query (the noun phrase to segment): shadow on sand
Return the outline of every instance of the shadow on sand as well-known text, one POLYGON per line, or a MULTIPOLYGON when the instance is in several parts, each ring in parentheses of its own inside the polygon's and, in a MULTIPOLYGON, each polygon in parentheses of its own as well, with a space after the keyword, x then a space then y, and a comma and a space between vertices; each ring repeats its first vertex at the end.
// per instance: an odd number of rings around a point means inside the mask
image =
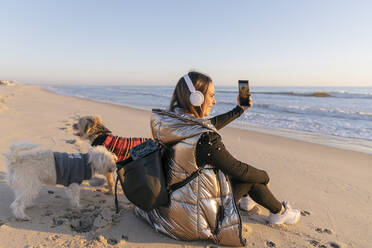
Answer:
MULTIPOLYGON (((141 219, 135 216, 132 205, 127 200, 120 189, 118 195, 120 211, 117 215, 115 212, 114 196, 107 194, 106 189, 93 187, 84 183, 81 190, 81 209, 72 208, 62 186, 43 186, 39 195, 34 201, 34 206, 26 209, 26 214, 31 217, 31 221, 21 221, 14 218, 9 207, 14 198, 14 196, 10 188, 2 181, 0 184, 1 192, 4 191, 6 196, 2 199, 0 206, 6 210, 5 216, 0 216, 0 223, 9 227, 17 229, 25 229, 39 232, 52 233, 53 239, 57 239, 60 234, 66 234, 74 237, 77 236, 88 243, 90 241, 101 240, 103 236, 107 243, 112 245, 119 244, 122 240, 126 243, 151 243, 155 245, 158 243, 160 248, 162 243, 184 246, 185 242, 172 239, 156 232, 146 223, 141 219), (97 225, 104 225, 98 229, 94 223, 98 217, 102 221, 97 225), (102 220, 102 215, 110 220, 102 220)), ((212 243, 201 241, 187 242, 187 246, 205 246, 212 243)), ((5 176, 4 173, 0 172, 0 180, 4 180, 5 176)))

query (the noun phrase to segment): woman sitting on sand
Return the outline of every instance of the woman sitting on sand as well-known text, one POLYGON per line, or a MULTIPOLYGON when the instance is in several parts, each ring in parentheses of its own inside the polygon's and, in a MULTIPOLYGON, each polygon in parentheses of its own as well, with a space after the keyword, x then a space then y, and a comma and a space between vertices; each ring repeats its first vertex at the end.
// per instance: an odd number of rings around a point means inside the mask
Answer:
POLYGON ((210 119, 206 119, 216 101, 214 97, 214 88, 211 78, 198 72, 190 72, 178 81, 171 100, 169 111, 153 110, 151 122, 152 133, 154 137, 173 149, 172 157, 169 161, 168 186, 179 183, 183 186, 170 193, 170 204, 166 207, 160 207, 150 212, 144 212, 136 207, 136 214, 147 220, 155 229, 176 239, 187 240, 211 240, 218 244, 232 246, 244 246, 241 230, 241 220, 236 204, 243 196, 249 195, 252 199, 244 198, 246 209, 248 200, 253 200, 270 211, 269 222, 273 224, 294 224, 300 219, 300 210, 292 209, 287 203, 278 201, 270 191, 267 185, 269 181, 268 174, 264 171, 237 160, 227 151, 217 131, 241 115, 249 107, 241 107, 238 99, 238 106, 226 113, 210 119), (201 93, 191 93, 196 90, 201 93))

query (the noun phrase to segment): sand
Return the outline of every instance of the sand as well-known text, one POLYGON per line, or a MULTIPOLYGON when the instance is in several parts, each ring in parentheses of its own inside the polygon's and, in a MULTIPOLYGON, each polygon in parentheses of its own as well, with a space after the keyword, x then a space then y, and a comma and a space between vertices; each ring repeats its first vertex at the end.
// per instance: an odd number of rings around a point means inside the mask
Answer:
MULTIPOLYGON (((243 212, 242 216, 244 236, 249 247, 371 247, 372 199, 372 155, 329 147, 252 131, 226 128, 220 132, 227 149, 238 159, 267 171, 271 178, 270 187, 279 200, 289 200, 293 206, 302 210, 303 216, 298 224, 290 226, 274 226, 267 224, 268 211, 261 207, 261 214, 249 216, 243 212)), ((197 247, 213 247, 213 243, 205 241, 184 242, 171 239, 154 231, 133 213, 133 207, 119 191, 120 213, 115 215, 114 197, 108 194, 105 186, 95 187, 86 182, 82 185, 81 200, 82 209, 78 210, 70 206, 62 187, 44 186, 33 207, 26 210, 32 221, 18 221, 14 219, 9 207, 14 197, 12 192, 5 182, 6 165, 4 156, 0 156, 0 247, 197 247)), ((17 85, 15 86, 0 86, 0 154, 7 152, 11 142, 25 140, 40 144, 42 148, 49 148, 55 151, 66 152, 86 152, 90 147, 88 141, 83 141, 73 135, 72 125, 78 116, 99 114, 113 134, 130 137, 150 137, 150 112, 109 104, 54 94, 34 86, 17 85)))

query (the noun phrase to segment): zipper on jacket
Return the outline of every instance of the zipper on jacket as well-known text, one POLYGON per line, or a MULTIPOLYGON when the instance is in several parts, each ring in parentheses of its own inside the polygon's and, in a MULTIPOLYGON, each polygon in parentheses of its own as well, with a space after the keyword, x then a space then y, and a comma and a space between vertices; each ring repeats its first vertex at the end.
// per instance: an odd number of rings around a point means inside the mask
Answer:
POLYGON ((224 218, 224 210, 225 212, 223 201, 222 193, 222 189, 219 174, 218 176, 218 171, 217 169, 213 169, 214 172, 216 176, 218 185, 220 192, 220 202, 221 200, 219 207, 218 205, 218 209, 216 217, 216 225, 215 229, 214 234, 216 236, 216 240, 220 229, 220 225, 222 222, 224 218))
MULTIPOLYGON (((234 207, 238 216, 239 224, 239 237, 243 247, 244 246, 246 245, 246 241, 247 240, 243 239, 242 234, 242 222, 240 213, 238 208, 236 204, 235 198, 233 193, 233 189, 231 193, 234 207)), ((230 179, 227 175, 226 177, 230 184, 231 189, 232 188, 232 184, 230 179)))
POLYGON ((219 232, 220 223, 221 221, 221 217, 223 214, 224 209, 223 209, 221 205, 219 206, 218 207, 216 217, 215 229, 213 233, 216 237, 217 240, 217 236, 219 232))

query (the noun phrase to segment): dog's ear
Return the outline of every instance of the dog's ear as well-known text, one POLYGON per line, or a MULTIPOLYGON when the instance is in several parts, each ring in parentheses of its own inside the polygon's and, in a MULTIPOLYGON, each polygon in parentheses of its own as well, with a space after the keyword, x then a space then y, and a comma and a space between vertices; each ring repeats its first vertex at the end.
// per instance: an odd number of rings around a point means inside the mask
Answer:
POLYGON ((84 133, 87 133, 90 128, 93 127, 95 122, 94 123, 94 119, 90 118, 87 118, 86 120, 87 122, 84 129, 84 133))
POLYGON ((100 116, 98 115, 94 116, 92 118, 96 126, 97 125, 104 125, 104 124, 100 116))

